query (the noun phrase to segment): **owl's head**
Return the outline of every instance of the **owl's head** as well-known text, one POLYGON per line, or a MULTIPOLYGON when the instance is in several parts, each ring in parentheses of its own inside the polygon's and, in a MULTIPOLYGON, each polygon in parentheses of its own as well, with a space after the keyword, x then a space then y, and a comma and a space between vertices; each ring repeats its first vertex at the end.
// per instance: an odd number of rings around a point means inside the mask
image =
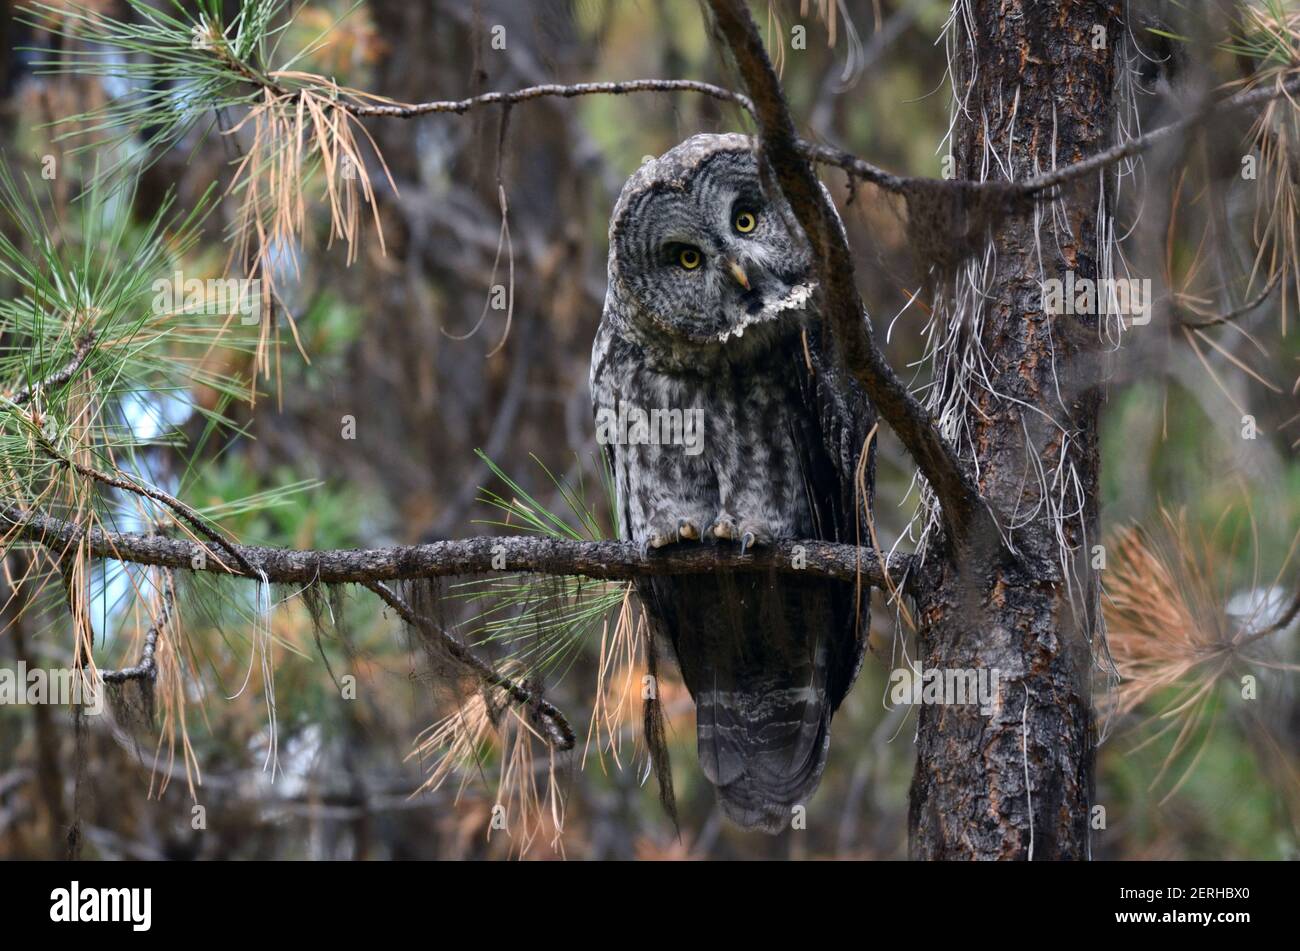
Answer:
POLYGON ((782 326, 795 327, 812 292, 811 253, 784 199, 765 190, 749 136, 729 134, 694 136, 658 158, 645 162, 625 185, 611 220, 609 273, 612 290, 621 298, 629 328, 677 344, 716 345, 768 335, 782 326))

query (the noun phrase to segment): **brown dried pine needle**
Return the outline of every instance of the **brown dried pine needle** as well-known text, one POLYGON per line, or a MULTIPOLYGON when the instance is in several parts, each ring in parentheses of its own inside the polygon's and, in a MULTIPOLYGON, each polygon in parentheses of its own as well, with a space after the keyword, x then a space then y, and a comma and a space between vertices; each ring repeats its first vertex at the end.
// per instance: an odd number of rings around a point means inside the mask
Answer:
MULTIPOLYGON (((1127 715, 1159 697, 1160 708, 1140 725, 1165 724, 1138 746, 1139 749, 1173 730, 1178 731, 1156 783, 1216 708, 1216 687, 1243 668, 1280 666, 1253 650, 1277 628, 1260 617, 1262 607, 1244 618, 1227 613, 1232 573, 1220 568, 1231 556, 1222 554, 1212 539, 1194 538, 1184 515, 1164 514, 1164 524, 1157 535, 1135 526, 1121 530, 1110 547, 1110 562, 1106 571, 1104 607, 1110 651, 1121 681, 1100 703, 1109 714, 1127 715)), ((1195 767, 1199 752, 1169 795, 1173 794, 1195 767)))
MULTIPOLYGON (((349 107, 369 103, 390 104, 390 100, 338 85, 322 77, 298 71, 279 71, 269 74, 274 84, 263 87, 262 99, 225 133, 232 136, 251 128, 250 138, 226 193, 239 195, 231 262, 246 265, 251 278, 260 278, 264 287, 263 314, 269 313, 269 302, 280 299, 277 283, 285 266, 297 272, 297 249, 305 234, 307 202, 303 188, 317 170, 323 178, 322 199, 330 214, 329 246, 339 239, 345 246, 348 265, 355 261, 361 238, 361 205, 369 206, 381 252, 386 252, 378 206, 360 140, 364 138, 394 194, 397 186, 376 143, 349 107)), ((258 350, 259 367, 266 377, 271 373, 267 346, 272 321, 263 320, 258 350)), ((291 314, 288 322, 300 352, 303 348, 291 314)))
POLYGON ((408 758, 432 761, 425 780, 416 793, 437 790, 453 776, 458 776, 457 802, 475 774, 487 780, 482 770, 488 753, 497 753, 497 790, 486 833, 490 840, 495 831, 504 833, 510 841, 508 852, 523 858, 546 829, 552 850, 563 854, 564 799, 556 774, 555 751, 528 721, 527 714, 516 705, 492 696, 493 688, 483 688, 470 693, 454 711, 422 732, 408 758), (546 766, 537 762, 535 743, 546 749, 546 766), (545 777, 545 791, 540 787, 543 773, 545 777))

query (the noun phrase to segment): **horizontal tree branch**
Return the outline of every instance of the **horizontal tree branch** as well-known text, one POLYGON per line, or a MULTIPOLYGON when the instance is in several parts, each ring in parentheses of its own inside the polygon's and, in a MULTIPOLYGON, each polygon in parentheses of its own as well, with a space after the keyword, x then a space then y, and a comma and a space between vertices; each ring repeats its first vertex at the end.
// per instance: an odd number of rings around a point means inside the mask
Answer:
MULTIPOLYGON (((46 545, 71 545, 84 539, 89 555, 130 563, 255 578, 264 575, 269 583, 355 583, 500 573, 529 573, 580 576, 601 580, 627 580, 650 575, 695 574, 743 570, 772 570, 887 586, 882 561, 872 549, 817 540, 786 541, 754 549, 742 556, 734 546, 690 543, 643 553, 637 545, 615 541, 571 541, 539 536, 489 536, 416 545, 363 549, 306 550, 242 545, 234 546, 253 573, 220 562, 199 542, 153 534, 107 532, 38 512, 24 512, 8 505, 0 510, 0 535, 46 545)), ((893 585, 900 586, 912 561, 909 555, 895 554, 885 561, 893 585)))
MULTIPOLYGON (((499 536, 370 549, 301 550, 222 543, 235 557, 235 566, 221 562, 200 542, 142 533, 110 532, 10 505, 0 508, 0 530, 5 544, 22 540, 66 551, 82 542, 89 556, 166 569, 209 572, 285 584, 360 584, 380 597, 407 623, 442 646, 487 684, 504 690, 513 703, 521 704, 552 746, 565 751, 574 745, 574 733, 565 716, 536 689, 501 674, 433 622, 414 611, 385 581, 499 573, 528 573, 583 576, 599 580, 628 580, 649 575, 716 573, 720 571, 770 570, 863 582, 882 588, 906 587, 912 556, 894 554, 883 562, 874 550, 816 540, 783 542, 740 553, 735 546, 688 544, 646 552, 636 545, 614 541, 586 542, 535 536, 499 536)), ((170 618, 173 597, 169 572, 162 613, 147 634, 141 661, 134 667, 102 674, 108 683, 152 678, 156 672, 154 653, 158 632, 170 618)))
POLYGON ((1042 192, 1137 155, 1177 134, 1203 124, 1217 117, 1262 106, 1276 99, 1300 93, 1300 75, 1275 86, 1243 91, 1226 98, 1211 101, 1181 118, 1136 137, 1131 138, 1077 162, 1046 172, 1016 184, 1020 189, 1028 194, 1042 192))
POLYGON ((512 105, 516 103, 543 98, 572 98, 589 95, 622 95, 644 91, 661 92, 689 91, 736 104, 753 115, 754 105, 742 94, 710 83, 692 80, 637 79, 625 81, 576 83, 572 84, 543 84, 512 91, 495 91, 459 100, 444 100, 410 104, 390 103, 349 102, 345 107, 354 115, 360 117, 378 117, 411 118, 440 113, 463 114, 477 107, 498 104, 512 105))
MULTIPOLYGON (((1180 119, 1127 140, 1097 154, 1019 182, 960 181, 894 174, 846 150, 793 137, 794 147, 809 161, 842 169, 855 178, 899 195, 946 192, 959 188, 974 192, 992 192, 1005 198, 1035 196, 1136 155, 1174 136, 1220 115, 1252 109, 1281 97, 1300 93, 1300 76, 1274 86, 1248 90, 1211 102, 1180 119)), ((435 114, 464 114, 476 108, 492 105, 507 105, 546 98, 574 98, 591 95, 623 95, 641 92, 691 92, 738 105, 758 121, 759 112, 750 96, 710 83, 695 80, 645 78, 625 81, 535 85, 511 91, 495 91, 457 100, 436 100, 418 103, 398 103, 345 100, 346 109, 357 117, 415 118, 435 114)), ((273 86, 280 94, 292 96, 291 90, 273 86)))
MULTIPOLYGON (((691 92, 737 105, 757 120, 757 112, 751 99, 742 93, 703 81, 679 79, 641 78, 636 80, 563 84, 541 84, 510 91, 494 91, 458 100, 436 100, 418 103, 374 102, 343 99, 344 106, 353 116, 409 119, 436 114, 464 114, 476 108, 493 105, 508 105, 546 98, 574 98, 591 95, 624 95, 642 92, 691 92)), ((929 185, 938 188, 950 188, 952 182, 893 174, 847 151, 799 139, 796 146, 809 160, 841 168, 858 179, 870 182, 892 192, 902 193, 929 185)), ((281 95, 292 96, 292 91, 272 83, 272 88, 281 95)), ((265 85, 264 81, 249 73, 249 81, 265 85)))

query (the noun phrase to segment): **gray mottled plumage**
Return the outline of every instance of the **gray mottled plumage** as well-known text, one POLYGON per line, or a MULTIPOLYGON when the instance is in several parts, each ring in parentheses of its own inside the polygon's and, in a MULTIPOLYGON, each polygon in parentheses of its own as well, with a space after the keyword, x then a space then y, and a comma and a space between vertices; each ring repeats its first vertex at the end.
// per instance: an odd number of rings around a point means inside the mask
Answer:
MULTIPOLYGON (((811 255, 787 205, 764 190, 749 137, 734 135, 697 135, 643 166, 627 181, 611 218, 607 298, 592 357, 591 388, 599 429, 622 409, 701 411, 702 429, 697 446, 655 444, 633 429, 603 441, 615 477, 621 534, 652 549, 669 543, 761 545, 780 538, 866 539, 854 502, 859 484, 871 498, 872 460, 857 467, 874 416, 857 384, 839 370, 821 339, 811 255)), ((789 824, 793 805, 807 803, 825 766, 831 717, 858 671, 865 643, 868 592, 846 582, 742 571, 736 574, 642 579, 637 588, 657 635, 670 642, 696 706, 699 760, 729 816, 742 825, 775 832, 789 824)))

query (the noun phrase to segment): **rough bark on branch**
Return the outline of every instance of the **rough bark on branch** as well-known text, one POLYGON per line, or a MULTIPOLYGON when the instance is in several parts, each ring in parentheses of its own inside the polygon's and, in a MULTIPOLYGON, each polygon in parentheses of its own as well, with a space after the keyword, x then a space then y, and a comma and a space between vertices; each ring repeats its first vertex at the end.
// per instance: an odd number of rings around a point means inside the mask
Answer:
MULTIPOLYGON (((624 580, 654 574, 706 573, 730 570, 796 572, 848 580, 860 579, 880 588, 886 585, 881 559, 870 549, 815 540, 790 541, 762 547, 743 556, 731 545, 681 545, 644 554, 636 545, 614 541, 593 542, 561 540, 535 536, 491 536, 416 545, 366 549, 303 550, 235 545, 241 557, 270 583, 352 583, 487 574, 496 572, 577 575, 595 579, 624 580)), ((92 556, 145 565, 255 577, 221 564, 204 546, 192 541, 157 535, 106 532, 98 528, 89 530, 86 547, 92 556)), ((11 506, 0 509, 0 534, 54 547, 78 542, 87 531, 83 526, 38 512, 20 512, 11 506)), ((895 555, 886 559, 893 584, 899 585, 910 563, 909 556, 895 555)))

